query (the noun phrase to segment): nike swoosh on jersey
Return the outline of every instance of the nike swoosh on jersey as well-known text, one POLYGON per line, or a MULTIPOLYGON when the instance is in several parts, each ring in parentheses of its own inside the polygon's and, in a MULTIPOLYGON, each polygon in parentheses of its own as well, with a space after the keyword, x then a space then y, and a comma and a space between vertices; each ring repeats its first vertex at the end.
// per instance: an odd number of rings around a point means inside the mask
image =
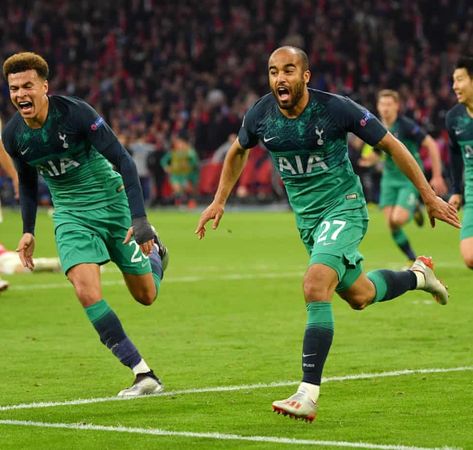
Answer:
POLYGON ((276 138, 278 136, 274 136, 269 138, 263 137, 264 144, 265 143, 266 143, 276 138))
POLYGON ((27 154, 25 153, 29 151, 29 147, 28 147, 24 150, 20 150, 20 154, 22 155, 27 154))

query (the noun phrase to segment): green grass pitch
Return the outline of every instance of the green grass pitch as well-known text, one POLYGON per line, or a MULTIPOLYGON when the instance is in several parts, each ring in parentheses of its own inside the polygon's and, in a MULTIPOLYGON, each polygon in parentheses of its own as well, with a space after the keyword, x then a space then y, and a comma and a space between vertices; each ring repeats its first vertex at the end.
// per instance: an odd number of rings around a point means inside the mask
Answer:
MULTIPOLYGON (((363 311, 353 311, 338 297, 334 299, 335 338, 325 369, 317 421, 310 425, 271 413, 271 402, 292 394, 300 378, 300 356, 305 320, 301 283, 307 260, 290 212, 235 212, 227 211, 217 232, 209 229, 203 242, 193 235, 198 213, 158 211, 150 212, 150 217, 171 251, 171 260, 158 301, 152 307, 143 307, 132 300, 112 263, 102 274, 104 296, 117 313, 130 337, 166 385, 166 395, 127 401, 112 401, 118 391, 133 381, 129 370, 121 366, 99 341, 63 274, 30 274, 6 276, 12 287, 0 295, 0 449, 221 449, 370 448, 387 449, 456 448, 473 449, 473 273, 464 268, 458 249, 458 231, 439 222, 434 230, 410 225, 406 228, 416 252, 433 256, 438 276, 449 285, 451 300, 446 307, 439 306, 425 292, 412 292, 397 300, 372 306, 363 311)), ((403 267, 406 261, 391 241, 380 212, 372 208, 369 230, 361 246, 365 269, 403 267)), ((55 256, 51 218, 42 210, 38 216, 36 256, 55 256)), ((14 249, 21 231, 19 212, 7 211, 0 227, 1 242, 14 249)))

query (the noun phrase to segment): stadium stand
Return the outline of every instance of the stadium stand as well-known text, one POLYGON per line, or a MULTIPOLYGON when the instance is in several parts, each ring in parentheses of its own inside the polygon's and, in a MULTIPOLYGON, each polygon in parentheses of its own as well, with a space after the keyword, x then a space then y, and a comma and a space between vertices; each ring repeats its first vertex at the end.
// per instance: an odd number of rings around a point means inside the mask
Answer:
MULTIPOLYGON (((200 195, 209 195, 216 182, 205 179, 206 173, 215 178, 215 170, 206 167, 207 161, 230 134, 238 130, 244 112, 256 98, 268 91, 264 68, 270 51, 280 44, 291 44, 303 47, 308 52, 313 73, 311 87, 348 95, 375 111, 375 94, 381 88, 398 89, 404 101, 405 112, 432 132, 443 135, 445 113, 454 103, 450 79, 452 65, 459 54, 473 48, 473 3, 465 1, 452 3, 443 0, 419 1, 356 0, 349 2, 330 0, 266 0, 231 2, 223 0, 138 0, 126 1, 108 0, 94 1, 38 0, 34 2, 3 0, 2 5, 0 46, 3 59, 14 52, 25 49, 40 52, 51 64, 51 92, 79 96, 94 105, 112 125, 117 134, 129 135, 131 149, 139 141, 168 148, 172 135, 184 130, 188 133, 201 161, 204 175, 200 177, 200 195)), ((3 81, 0 97, 0 113, 4 121, 12 115, 7 86, 3 81)), ((157 187, 149 197, 152 204, 162 203, 159 197, 170 190, 157 187)), ((262 193, 278 197, 265 181, 262 185, 262 193)))

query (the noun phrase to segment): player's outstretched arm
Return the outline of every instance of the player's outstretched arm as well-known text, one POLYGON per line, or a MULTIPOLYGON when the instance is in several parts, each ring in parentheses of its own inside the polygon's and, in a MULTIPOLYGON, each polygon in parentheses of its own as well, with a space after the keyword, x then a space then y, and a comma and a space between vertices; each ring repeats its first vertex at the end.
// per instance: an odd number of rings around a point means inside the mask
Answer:
POLYGON ((205 235, 205 226, 208 221, 213 220, 212 228, 216 229, 224 213, 224 208, 227 200, 231 192, 242 172, 248 158, 249 149, 244 149, 240 144, 237 137, 230 148, 225 158, 216 194, 213 201, 201 214, 195 233, 201 240, 205 235))
POLYGON ((428 151, 432 166, 432 177, 430 183, 436 194, 440 196, 444 196, 448 191, 447 185, 443 177, 442 172, 442 163, 441 161, 440 150, 436 142, 431 135, 427 135, 422 142, 422 146, 426 147, 428 151))
POLYGON ((430 218, 431 226, 435 227, 435 219, 441 220, 455 227, 460 228, 460 223, 457 212, 453 205, 449 204, 436 195, 432 188, 427 181, 421 169, 407 148, 397 139, 392 134, 388 132, 376 146, 391 155, 395 163, 401 170, 412 182, 420 193, 430 218))

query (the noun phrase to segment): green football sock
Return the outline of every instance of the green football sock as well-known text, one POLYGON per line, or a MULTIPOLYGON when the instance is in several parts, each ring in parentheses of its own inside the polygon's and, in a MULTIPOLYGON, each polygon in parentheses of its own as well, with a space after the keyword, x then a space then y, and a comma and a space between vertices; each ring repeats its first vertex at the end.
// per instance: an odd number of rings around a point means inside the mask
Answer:
POLYGON ((374 298, 373 303, 389 300, 398 297, 407 291, 415 289, 417 285, 417 278, 414 272, 410 270, 401 271, 379 270, 368 272, 367 276, 374 285, 376 290, 375 298, 374 298))
POLYGON ((103 298, 98 302, 85 308, 85 312, 99 335, 101 342, 125 365, 131 368, 135 367, 142 359, 137 349, 125 333, 119 319, 103 298))
POLYGON ((404 253, 409 260, 413 261, 417 258, 411 246, 407 236, 403 230, 400 228, 395 230, 392 230, 391 234, 393 239, 402 252, 404 253))
POLYGON ((304 338, 302 360, 303 377, 302 381, 311 384, 320 385, 323 367, 332 343, 334 331, 334 322, 331 302, 324 302, 318 301, 316 302, 310 302, 306 304, 307 314, 307 323, 304 338))

